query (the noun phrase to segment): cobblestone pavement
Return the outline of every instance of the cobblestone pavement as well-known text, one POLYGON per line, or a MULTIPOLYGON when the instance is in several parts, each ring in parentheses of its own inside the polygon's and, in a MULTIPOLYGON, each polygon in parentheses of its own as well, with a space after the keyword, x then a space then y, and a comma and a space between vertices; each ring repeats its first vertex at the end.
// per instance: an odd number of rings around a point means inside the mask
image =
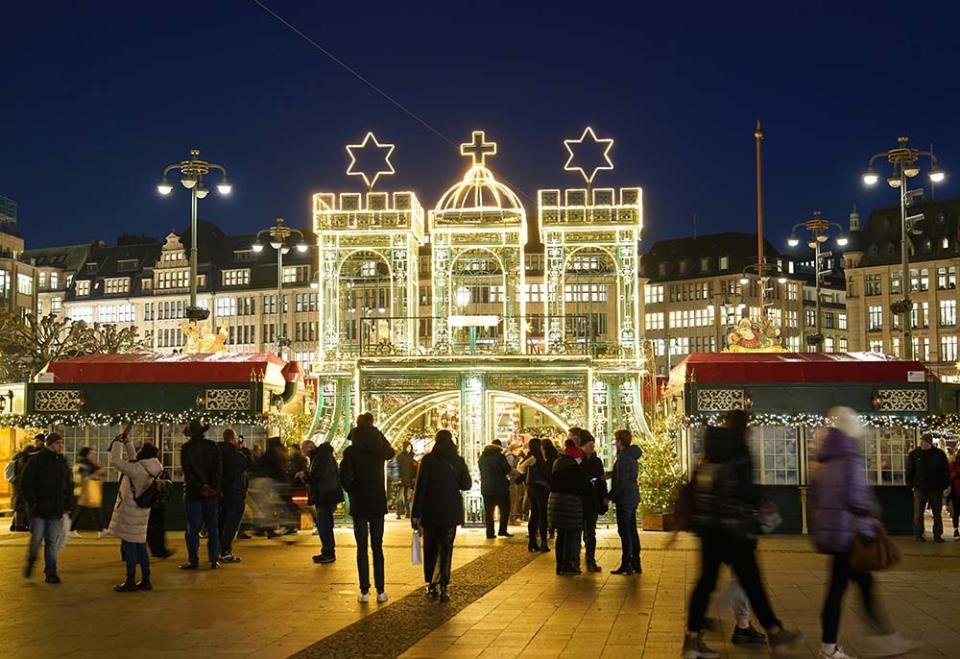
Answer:
MULTIPOLYGON (((461 657, 677 657, 684 626, 686 599, 698 572, 695 538, 684 537, 667 551, 663 534, 642 534, 644 575, 620 578, 607 572, 616 564, 617 539, 614 530, 601 531, 599 558, 606 572, 570 578, 555 577, 552 553, 514 561, 508 555, 524 553, 525 537, 487 541, 479 529, 462 530, 458 535, 454 564, 455 570, 471 563, 480 576, 453 582, 455 616, 437 615, 437 604, 402 598, 422 588, 422 569, 410 564, 410 526, 390 520, 386 533, 387 591, 392 600, 384 605, 357 603, 353 539, 349 528, 337 529, 339 561, 329 566, 315 566, 309 558, 317 551, 317 538, 303 533, 288 544, 260 539, 240 542, 236 549, 244 562, 217 571, 181 572, 175 568, 183 553, 182 536, 171 534, 171 545, 180 551, 171 561, 154 561, 154 593, 116 594, 111 589, 123 576, 116 540, 73 539, 61 555, 61 586, 48 586, 36 575, 28 583, 22 576, 25 536, 0 535, 0 652, 2 657, 180 657, 286 657, 305 650, 318 657, 316 644, 382 608, 398 607, 389 624, 413 633, 370 633, 367 656, 461 657)), ((960 657, 960 624, 957 620, 956 593, 960 588, 960 543, 920 544, 904 539, 905 561, 894 570, 879 575, 881 597, 901 630, 927 644, 911 657, 960 657)), ((761 541, 761 561, 775 608, 787 625, 805 631, 809 645, 799 656, 812 656, 819 640, 819 611, 824 585, 826 559, 812 552, 805 537, 774 537, 761 541)), ((867 631, 854 591, 846 599, 841 641, 853 651, 867 631)), ((731 631, 731 618, 721 605, 722 630, 708 639, 728 657, 748 654, 725 643, 731 631)))

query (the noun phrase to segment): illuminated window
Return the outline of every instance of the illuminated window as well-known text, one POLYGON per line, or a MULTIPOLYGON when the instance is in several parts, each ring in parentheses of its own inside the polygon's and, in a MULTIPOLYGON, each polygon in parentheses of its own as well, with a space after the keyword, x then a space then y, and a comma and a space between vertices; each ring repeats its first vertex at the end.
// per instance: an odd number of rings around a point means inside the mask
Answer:
POLYGON ((82 321, 89 324, 93 322, 93 306, 74 306, 69 311, 69 318, 74 321, 82 321))
POLYGON ((805 309, 805 321, 806 327, 816 327, 816 311, 813 309, 805 309))
POLYGON ((825 351, 826 352, 830 353, 834 352, 835 342, 833 337, 825 337, 824 341, 825 351))
POLYGON ((883 307, 879 305, 873 305, 868 307, 868 330, 875 331, 882 329, 883 319, 883 307))
MULTIPOLYGON (((184 289, 189 288, 189 270, 166 270, 160 271, 157 275, 157 289, 184 289)), ((201 278, 198 275, 198 280, 201 278)))
POLYGON ((41 290, 45 290, 47 287, 47 276, 45 272, 39 272, 38 275, 38 288, 41 290))
POLYGON ((910 271, 911 283, 911 291, 926 291, 929 287, 929 270, 925 268, 922 269, 910 271))
POLYGON ((725 255, 719 258, 719 270, 724 271, 729 270, 729 257, 725 255))
POLYGON ((664 329, 664 313, 647 313, 645 316, 645 326, 647 330, 660 330, 664 329))
POLYGON ((924 361, 929 361, 930 357, 930 337, 919 337, 913 336, 913 351, 914 359, 918 359, 924 361))
POLYGON ((951 336, 941 336, 940 343, 940 362, 956 362, 958 358, 958 338, 955 334, 951 336))
POLYGON ((939 305, 939 322, 940 326, 954 326, 957 322, 957 300, 940 300, 939 305))
MULTIPOLYGON (((360 271, 360 275, 364 277, 373 277, 377 275, 377 261, 373 260, 369 260, 361 264, 360 271)), ((287 280, 285 276, 285 283, 287 280)), ((286 276, 286 270, 285 268, 285 274, 286 276)))
POLYGON ((939 290, 952 290, 956 288, 956 266, 951 266, 947 267, 941 267, 937 268, 937 285, 939 290))
POLYGON ((225 286, 242 286, 249 285, 250 279, 250 269, 246 268, 242 269, 238 269, 224 270, 222 273, 222 284, 225 286))
POLYGON ((33 295, 34 280, 32 275, 24 274, 18 274, 17 287, 18 293, 25 295, 33 295))
POLYGON ((61 312, 62 306, 62 297, 52 297, 50 303, 50 312, 53 314, 57 314, 61 312))
POLYGON ((56 290, 59 286, 59 276, 57 272, 51 272, 49 275, 49 288, 56 290))
POLYGON ((848 341, 846 337, 838 337, 838 346, 839 352, 848 352, 848 341))
POLYGON ((237 316, 236 299, 231 297, 221 297, 216 299, 216 315, 219 317, 237 316))
POLYGON ((882 274, 876 273, 878 274, 867 274, 865 277, 865 295, 869 296, 880 295, 882 294, 882 274))
POLYGON ((844 312, 838 312, 838 329, 843 330, 847 330, 847 314, 844 312))
POLYGON ((75 283, 75 292, 77 296, 88 296, 90 293, 90 286, 91 282, 88 280, 77 280, 75 283))
POLYGON ((126 303, 116 304, 102 305, 97 309, 99 322, 107 324, 112 324, 128 322, 133 322, 135 319, 135 308, 133 304, 126 303))
POLYGON ((914 302, 911 308, 911 323, 913 328, 926 328, 929 324, 929 302, 924 302, 920 303, 914 302))
POLYGON ((655 285, 647 284, 645 287, 645 304, 663 303, 664 299, 664 287, 661 285, 655 285))
MULTIPOLYGON (((307 277, 307 266, 292 266, 283 268, 283 283, 297 283, 306 281, 307 277)), ((376 262, 372 262, 375 266, 376 262)))
POLYGON ((119 278, 107 278, 105 281, 105 294, 124 294, 129 292, 129 286, 130 280, 126 277, 119 278))

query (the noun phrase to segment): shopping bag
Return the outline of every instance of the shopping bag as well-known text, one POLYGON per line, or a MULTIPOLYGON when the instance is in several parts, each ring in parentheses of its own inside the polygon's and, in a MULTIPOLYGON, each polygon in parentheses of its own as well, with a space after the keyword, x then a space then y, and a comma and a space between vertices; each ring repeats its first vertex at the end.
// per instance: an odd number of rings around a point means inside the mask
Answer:
POLYGON ((420 539, 420 535, 418 531, 413 531, 411 551, 411 559, 413 565, 422 565, 422 548, 420 539))
POLYGON ((65 547, 71 528, 71 521, 69 513, 63 513, 58 535, 54 539, 53 544, 57 552, 61 550, 65 547))

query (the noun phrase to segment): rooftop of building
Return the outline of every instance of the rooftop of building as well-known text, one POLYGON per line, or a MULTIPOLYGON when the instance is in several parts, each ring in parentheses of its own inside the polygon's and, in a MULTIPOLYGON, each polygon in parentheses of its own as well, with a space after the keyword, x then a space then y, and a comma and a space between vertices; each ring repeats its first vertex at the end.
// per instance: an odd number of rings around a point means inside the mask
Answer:
MULTIPOLYGON (((916 224, 916 233, 910 237, 913 247, 909 260, 916 262, 955 258, 960 254, 960 198, 927 201, 908 208, 908 215, 923 214, 924 218, 916 224)), ((857 251, 863 252, 858 267, 866 267, 897 264, 901 262, 901 219, 899 206, 873 210, 859 232, 852 232, 857 251)))

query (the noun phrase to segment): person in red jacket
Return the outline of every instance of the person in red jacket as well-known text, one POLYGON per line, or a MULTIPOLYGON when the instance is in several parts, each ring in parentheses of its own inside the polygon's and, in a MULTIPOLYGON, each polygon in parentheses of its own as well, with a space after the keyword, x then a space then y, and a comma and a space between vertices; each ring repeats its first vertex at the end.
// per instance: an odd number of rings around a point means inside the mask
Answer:
POLYGON ((955 540, 960 540, 960 528, 958 528, 958 521, 960 521, 960 446, 954 454, 950 467, 950 491, 952 514, 952 519, 954 531, 953 536, 955 540))

